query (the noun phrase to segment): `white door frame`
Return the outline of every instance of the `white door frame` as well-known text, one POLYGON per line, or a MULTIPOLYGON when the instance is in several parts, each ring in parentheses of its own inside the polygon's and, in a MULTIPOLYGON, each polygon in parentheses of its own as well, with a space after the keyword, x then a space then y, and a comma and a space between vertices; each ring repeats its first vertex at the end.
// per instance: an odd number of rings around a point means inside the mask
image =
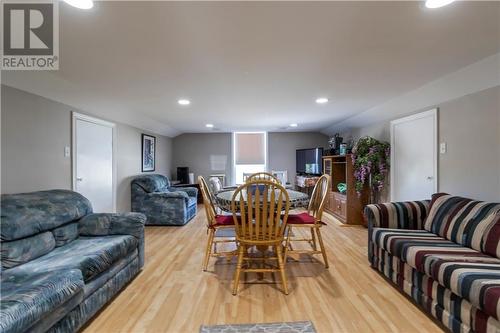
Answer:
POLYGON ((77 168, 76 135, 76 121, 81 120, 104 126, 110 127, 112 130, 112 194, 112 198, 113 212, 116 212, 116 168, 116 146, 115 148, 116 136, 115 123, 114 123, 90 116, 76 112, 72 111, 72 190, 76 192, 76 172, 77 168))
POLYGON ((395 196, 394 189, 394 178, 395 178, 393 166, 395 165, 395 159, 396 159, 394 147, 395 147, 394 136, 394 127, 399 124, 427 117, 432 116, 433 120, 433 150, 434 148, 433 154, 434 188, 434 193, 438 193, 438 108, 433 109, 416 114, 394 120, 390 122, 390 134, 391 154, 390 159, 391 163, 390 174, 390 196, 392 201, 395 196))

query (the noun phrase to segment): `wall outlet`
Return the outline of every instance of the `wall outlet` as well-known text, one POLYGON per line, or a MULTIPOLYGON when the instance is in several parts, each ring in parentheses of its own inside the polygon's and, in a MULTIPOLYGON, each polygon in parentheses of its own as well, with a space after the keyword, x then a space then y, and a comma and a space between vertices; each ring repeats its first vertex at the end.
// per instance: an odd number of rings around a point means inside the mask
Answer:
POLYGON ((65 146, 64 151, 64 156, 66 157, 70 157, 71 151, 69 146, 65 146))
POLYGON ((446 142, 442 142, 441 144, 440 142, 440 152, 441 154, 445 154, 447 151, 447 146, 446 142))

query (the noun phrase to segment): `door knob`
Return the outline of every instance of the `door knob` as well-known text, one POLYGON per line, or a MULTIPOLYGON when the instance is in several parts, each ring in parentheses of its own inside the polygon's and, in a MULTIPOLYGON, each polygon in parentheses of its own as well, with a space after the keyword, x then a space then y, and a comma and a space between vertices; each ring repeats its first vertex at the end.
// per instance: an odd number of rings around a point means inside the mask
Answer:
POLYGON ((79 177, 77 177, 76 180, 80 182, 83 181, 83 178, 79 177))
POLYGON ((429 176, 428 175, 427 180, 431 180, 434 178, 431 176, 429 176))

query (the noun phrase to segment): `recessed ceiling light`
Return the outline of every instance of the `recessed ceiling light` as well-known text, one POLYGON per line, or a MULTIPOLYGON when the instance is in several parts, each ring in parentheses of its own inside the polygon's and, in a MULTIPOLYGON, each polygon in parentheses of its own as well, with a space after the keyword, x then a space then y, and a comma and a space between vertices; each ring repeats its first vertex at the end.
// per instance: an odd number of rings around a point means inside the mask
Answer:
POLYGON ((456 0, 426 0, 425 5, 428 8, 434 9, 435 8, 439 8, 450 4, 456 0))
POLYGON ((212 124, 206 124, 205 126, 208 128, 212 128, 215 126, 212 124))
POLYGON ((293 128, 298 127, 298 124, 297 123, 293 123, 289 125, 291 126, 289 127, 295 127, 293 128))
POLYGON ((328 102, 329 100, 330 99, 323 97, 319 97, 321 98, 317 98, 316 101, 317 104, 324 104, 328 102))
POLYGON ((186 99, 179 99, 178 102, 179 105, 189 105, 191 103, 190 100, 186 99))
POLYGON ((74 7, 81 9, 91 9, 93 6, 93 1, 91 0, 64 0, 65 2, 74 7))

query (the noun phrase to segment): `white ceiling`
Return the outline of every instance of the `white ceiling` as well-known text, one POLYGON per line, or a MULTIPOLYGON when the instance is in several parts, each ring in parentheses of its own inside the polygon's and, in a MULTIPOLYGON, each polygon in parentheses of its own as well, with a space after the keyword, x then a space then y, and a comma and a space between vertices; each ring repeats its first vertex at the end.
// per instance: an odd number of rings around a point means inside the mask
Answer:
POLYGON ((459 2, 437 10, 428 10, 419 2, 116 2, 96 2, 92 10, 84 12, 60 2, 60 70, 53 72, 2 72, 3 83, 63 102, 90 113, 170 136, 182 133, 210 131, 204 125, 212 122, 218 130, 285 130, 289 123, 299 123, 297 130, 323 130, 445 75, 500 51, 500 2, 459 2), (324 95, 331 100, 327 105, 316 105, 314 99, 324 95), (189 98, 193 103, 183 108, 175 102, 180 98, 189 98))

